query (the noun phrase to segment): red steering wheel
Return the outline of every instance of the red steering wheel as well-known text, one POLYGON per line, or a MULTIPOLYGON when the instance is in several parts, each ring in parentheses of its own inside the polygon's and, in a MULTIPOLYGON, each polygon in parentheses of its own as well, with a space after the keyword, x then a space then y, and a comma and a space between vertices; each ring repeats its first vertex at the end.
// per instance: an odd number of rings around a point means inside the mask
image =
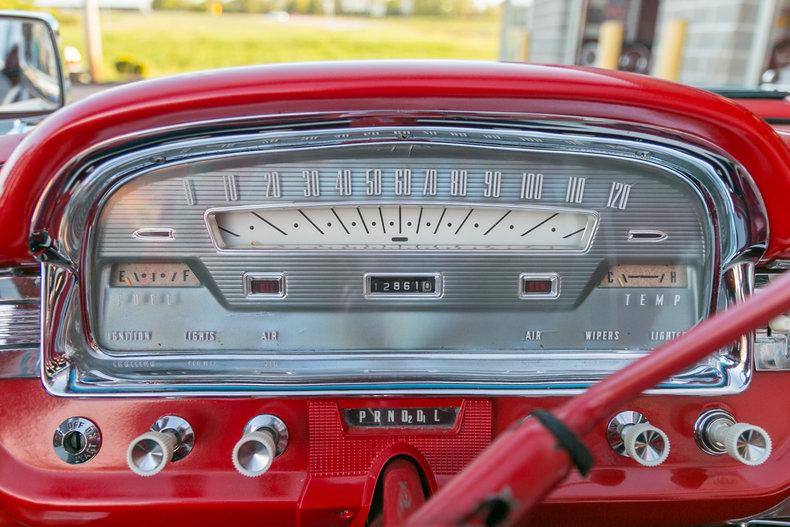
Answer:
POLYGON ((700 360, 746 333, 766 324, 770 319, 790 309, 790 274, 762 289, 760 294, 699 324, 686 333, 612 375, 556 409, 552 415, 546 412, 530 416, 501 435, 475 460, 408 518, 407 526, 451 526, 468 525, 495 526, 517 523, 576 467, 585 472, 591 460, 583 445, 577 438, 585 435, 617 408, 665 379, 700 360))

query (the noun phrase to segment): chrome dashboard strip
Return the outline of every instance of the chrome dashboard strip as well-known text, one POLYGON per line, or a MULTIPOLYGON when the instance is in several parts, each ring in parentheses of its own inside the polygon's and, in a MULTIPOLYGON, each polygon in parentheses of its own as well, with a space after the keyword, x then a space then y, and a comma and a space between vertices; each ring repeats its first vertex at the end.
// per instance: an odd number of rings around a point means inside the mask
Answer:
POLYGON ((36 268, 21 269, 17 268, 0 271, 0 379, 37 377, 38 373, 40 330, 40 314, 39 301, 40 279, 36 268))

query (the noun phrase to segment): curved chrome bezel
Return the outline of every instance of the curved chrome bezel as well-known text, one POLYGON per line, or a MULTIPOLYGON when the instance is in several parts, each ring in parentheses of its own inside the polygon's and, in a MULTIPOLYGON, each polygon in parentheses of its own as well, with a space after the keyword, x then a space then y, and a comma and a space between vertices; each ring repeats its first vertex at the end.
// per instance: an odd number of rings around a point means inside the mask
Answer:
POLYGON ((284 453, 287 448, 289 440, 289 433, 286 425, 279 417, 268 414, 262 414, 254 417, 247 422, 243 429, 242 435, 246 435, 250 433, 268 429, 274 435, 276 448, 275 457, 278 457, 284 453))
MULTIPOLYGON (((324 146, 366 142, 414 141, 616 158, 654 166, 689 182, 708 207, 714 241, 714 261, 720 264, 711 269, 707 281, 715 286, 710 292, 712 312, 752 292, 752 264, 766 244, 764 207, 750 179, 736 162, 693 144, 665 138, 658 131, 625 131, 619 134, 608 128, 604 138, 588 123, 565 124, 560 132, 546 132, 551 126, 544 121, 538 126, 526 116, 508 116, 508 121, 487 120, 492 116, 475 116, 489 128, 467 128, 470 121, 453 121, 463 116, 448 114, 442 119, 424 119, 431 126, 357 128, 259 133, 246 135, 192 139, 151 147, 112 159, 71 181, 68 200, 54 200, 66 206, 50 210, 41 204, 37 216, 55 219, 60 228, 55 238, 62 262, 43 264, 43 364, 66 356, 71 364, 54 372, 41 370, 46 388, 56 395, 200 395, 279 394, 451 393, 530 394, 572 394, 634 359, 639 353, 546 354, 534 358, 567 364, 575 360, 595 361, 595 368, 566 375, 526 375, 520 383, 472 382, 334 382, 330 384, 308 382, 287 386, 270 383, 232 382, 233 369, 219 382, 188 382, 184 379, 168 379, 151 382, 150 369, 172 370, 178 362, 143 355, 108 359, 91 335, 89 297, 82 292, 90 274, 90 254, 93 223, 107 196, 130 179, 168 164, 289 148, 312 147, 324 140, 324 146), (124 362, 133 375, 118 375, 121 370, 91 368, 88 362, 98 360, 124 362)), ((697 369, 680 375, 653 391, 667 393, 703 395, 740 392, 749 384, 752 336, 746 335, 720 360, 717 369, 697 369)), ((193 365, 195 371, 218 364, 216 356, 192 355, 179 361, 193 365)), ((386 361, 407 361, 416 357, 401 353, 387 356, 386 361)), ((259 355, 257 361, 282 361, 282 357, 259 355)), ((344 359, 343 355, 327 354, 320 358, 330 361, 344 359)), ((385 357, 371 355, 369 359, 377 361, 386 369, 385 357)), ((473 358, 499 359, 504 354, 485 355, 473 358)), ((221 356, 226 361, 242 360, 243 356, 221 356)), ((45 222, 37 218, 33 229, 40 229, 45 222)), ((289 359, 295 367, 302 359, 289 359)), ((520 352, 519 359, 532 358, 520 352)))
POLYGON ((695 422, 693 436, 697 444, 702 451, 711 455, 723 455, 726 451, 724 444, 712 440, 709 436, 708 431, 711 425, 716 421, 723 421, 732 425, 736 424, 736 420, 728 411, 721 409, 711 409, 702 413, 695 422))
POLYGON ((151 426, 150 430, 156 432, 169 432, 175 435, 177 440, 171 461, 176 462, 186 457, 193 450, 195 442, 195 435, 193 429, 188 421, 178 416, 170 415, 166 415, 161 417, 151 426))
POLYGON ((623 438, 623 434, 626 428, 637 424, 648 423, 648 420, 638 411, 624 411, 619 413, 610 420, 607 426, 606 435, 607 441, 612 449, 621 456, 625 457, 629 457, 626 452, 625 445, 623 438))

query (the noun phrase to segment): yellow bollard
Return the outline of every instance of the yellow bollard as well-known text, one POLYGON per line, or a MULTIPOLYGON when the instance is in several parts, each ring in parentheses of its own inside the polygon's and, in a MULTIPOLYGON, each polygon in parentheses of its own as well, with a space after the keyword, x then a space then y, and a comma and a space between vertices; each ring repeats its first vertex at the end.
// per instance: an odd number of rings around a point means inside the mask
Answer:
POLYGON ((682 55, 685 44, 685 40, 687 32, 687 21, 679 19, 666 20, 662 27, 660 42, 660 47, 657 54, 653 75, 660 78, 673 81, 678 81, 682 62, 682 55))
POLYGON ((528 30, 522 30, 522 57, 521 62, 529 62, 529 55, 530 33, 528 30))
POLYGON ((596 66, 600 68, 617 70, 619 63, 619 59, 621 54, 624 34, 624 27, 622 23, 614 20, 610 20, 602 23, 599 30, 598 41, 596 66))

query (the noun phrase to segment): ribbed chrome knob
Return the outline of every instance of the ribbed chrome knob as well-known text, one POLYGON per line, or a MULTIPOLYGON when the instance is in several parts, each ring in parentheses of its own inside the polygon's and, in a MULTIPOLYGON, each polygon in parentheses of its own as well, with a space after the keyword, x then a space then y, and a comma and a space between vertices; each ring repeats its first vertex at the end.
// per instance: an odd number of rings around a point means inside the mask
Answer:
POLYGON ((163 416, 154 423, 150 430, 132 440, 127 449, 127 464, 134 473, 144 477, 152 476, 162 471, 169 462, 178 461, 188 455, 194 446, 194 433, 188 422, 179 416, 163 416))
POLYGON ((752 466, 757 466, 768 460, 772 450, 772 442, 769 435, 763 428, 753 425, 745 423, 737 423, 730 427, 724 438, 724 442, 726 451, 730 456, 744 464, 752 466))
POLYGON ((662 464, 668 457, 670 450, 670 443, 667 435, 660 429, 647 423, 642 423, 626 427, 623 432, 623 441, 625 449, 625 453, 643 466, 652 467, 662 464))
POLYGON ((129 445, 127 452, 127 464, 134 473, 144 477, 152 476, 160 472, 172 459, 177 443, 177 438, 174 433, 149 431, 135 438, 129 445))
POLYGON ((233 465, 239 473, 247 477, 257 477, 267 472, 275 458, 283 453, 287 446, 289 436, 287 428, 281 419, 274 416, 265 414, 256 416, 248 422, 244 428, 242 436, 233 448, 232 455, 232 461, 233 465))
POLYGON ((659 465, 667 459, 670 451, 670 442, 667 435, 660 429, 652 425, 648 421, 641 413, 634 411, 624 411, 613 417, 607 426, 607 440, 614 451, 622 455, 633 459, 642 465, 650 467, 659 465))
POLYGON ((770 437, 764 429, 758 426, 746 423, 738 423, 733 416, 724 410, 717 409, 702 413, 695 426, 695 436, 700 447, 706 452, 712 454, 721 454, 726 453, 736 460, 746 465, 755 466, 762 464, 768 459, 772 451, 772 442, 770 437))
POLYGON ((258 431, 247 433, 237 442, 233 449, 232 460, 234 466, 238 472, 247 477, 257 477, 268 471, 276 455, 276 447, 275 440, 272 433, 268 430, 258 431))

